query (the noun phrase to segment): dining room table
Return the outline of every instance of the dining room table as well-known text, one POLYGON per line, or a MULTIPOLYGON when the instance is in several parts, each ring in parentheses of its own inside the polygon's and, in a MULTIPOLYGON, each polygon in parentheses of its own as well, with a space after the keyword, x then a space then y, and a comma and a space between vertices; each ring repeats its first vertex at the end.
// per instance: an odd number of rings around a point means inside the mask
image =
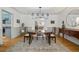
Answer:
MULTIPOLYGON (((38 37, 37 32, 28 32, 29 36, 29 46, 31 44, 33 39, 33 35, 37 35, 36 37, 38 40, 38 37)), ((45 35, 46 39, 47 40, 49 45, 51 45, 51 41, 50 36, 52 32, 44 32, 43 34, 45 35)), ((25 38, 26 36, 23 37, 25 38)), ((24 40, 25 40, 25 39, 24 39, 24 40)))

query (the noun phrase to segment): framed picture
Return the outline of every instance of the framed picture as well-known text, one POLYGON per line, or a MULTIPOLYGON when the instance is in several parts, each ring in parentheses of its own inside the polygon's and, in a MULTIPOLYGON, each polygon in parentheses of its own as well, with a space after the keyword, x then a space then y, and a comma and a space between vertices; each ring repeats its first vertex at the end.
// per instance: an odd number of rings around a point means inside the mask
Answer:
POLYGON ((21 20, 17 19, 17 23, 20 23, 20 21, 21 20))
POLYGON ((51 24, 55 24, 55 21, 53 20, 51 20, 51 24))

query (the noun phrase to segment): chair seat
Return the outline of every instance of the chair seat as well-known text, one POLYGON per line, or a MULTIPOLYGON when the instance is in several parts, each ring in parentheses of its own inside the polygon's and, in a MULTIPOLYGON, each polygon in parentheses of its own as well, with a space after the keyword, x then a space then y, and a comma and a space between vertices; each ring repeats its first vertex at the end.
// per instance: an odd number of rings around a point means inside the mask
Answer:
POLYGON ((56 36, 53 34, 52 35, 51 33, 50 38, 55 38, 54 40, 56 44, 56 36))
POLYGON ((52 34, 49 36, 56 37, 54 36, 56 35, 52 34))
POLYGON ((22 33, 24 33, 24 30, 21 30, 22 33))
POLYGON ((25 34, 24 36, 29 36, 29 34, 25 34))

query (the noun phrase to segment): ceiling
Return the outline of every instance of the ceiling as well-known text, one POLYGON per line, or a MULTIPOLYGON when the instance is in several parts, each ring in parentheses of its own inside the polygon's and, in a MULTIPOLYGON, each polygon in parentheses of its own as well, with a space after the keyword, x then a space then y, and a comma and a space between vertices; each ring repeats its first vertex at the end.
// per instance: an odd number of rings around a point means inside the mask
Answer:
MULTIPOLYGON (((40 9, 39 7, 11 7, 20 13, 23 14, 30 14, 35 13, 39 13, 40 9)), ((41 9, 41 13, 46 13, 53 14, 57 14, 63 11, 63 9, 64 11, 66 7, 42 7, 41 9)))
POLYGON ((75 9, 77 10, 70 10, 72 11, 68 14, 71 15, 79 15, 79 9, 75 9))

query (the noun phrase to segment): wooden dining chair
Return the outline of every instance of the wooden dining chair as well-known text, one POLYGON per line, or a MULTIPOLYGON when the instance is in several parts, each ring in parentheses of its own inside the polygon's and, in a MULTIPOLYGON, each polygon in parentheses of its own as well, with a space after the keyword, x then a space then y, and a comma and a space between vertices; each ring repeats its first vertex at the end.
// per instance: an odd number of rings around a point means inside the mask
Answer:
POLYGON ((50 38, 52 38, 52 41, 53 39, 56 44, 56 35, 52 33, 50 34, 50 38))
POLYGON ((32 32, 31 37, 32 40, 37 37, 37 36, 36 32, 32 32))
POLYGON ((26 33, 24 36, 24 43, 27 38, 28 41, 29 37, 29 33, 26 33))

